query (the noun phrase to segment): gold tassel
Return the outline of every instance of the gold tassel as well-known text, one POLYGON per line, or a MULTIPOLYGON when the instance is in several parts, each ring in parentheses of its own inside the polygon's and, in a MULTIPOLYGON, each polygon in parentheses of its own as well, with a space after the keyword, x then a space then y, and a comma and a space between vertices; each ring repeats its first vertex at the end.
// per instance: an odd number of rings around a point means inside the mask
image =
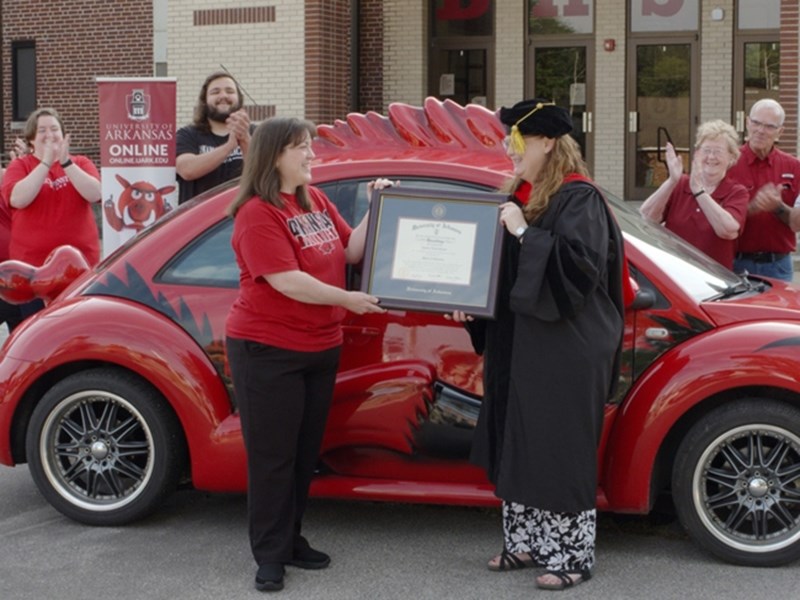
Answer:
POLYGON ((538 102, 533 109, 518 120, 516 122, 511 128, 510 135, 510 145, 512 149, 516 154, 521 155, 525 153, 525 142, 523 136, 519 130, 518 125, 526 119, 545 106, 555 106, 555 102, 545 103, 538 102))
POLYGON ((523 137, 519 130, 518 126, 516 124, 511 127, 510 138, 510 145, 514 153, 518 155, 524 155, 526 145, 523 137))

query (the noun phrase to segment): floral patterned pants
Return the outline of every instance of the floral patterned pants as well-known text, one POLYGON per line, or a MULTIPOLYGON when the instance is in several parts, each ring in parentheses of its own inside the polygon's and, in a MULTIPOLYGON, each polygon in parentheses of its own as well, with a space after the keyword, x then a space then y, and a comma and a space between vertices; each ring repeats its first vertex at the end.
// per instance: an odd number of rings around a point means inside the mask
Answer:
POLYGON ((596 509, 574 513, 554 512, 535 508, 512 502, 503 501, 503 527, 506 550, 511 553, 531 553, 534 560, 549 571, 577 572, 592 568, 595 560, 596 509))

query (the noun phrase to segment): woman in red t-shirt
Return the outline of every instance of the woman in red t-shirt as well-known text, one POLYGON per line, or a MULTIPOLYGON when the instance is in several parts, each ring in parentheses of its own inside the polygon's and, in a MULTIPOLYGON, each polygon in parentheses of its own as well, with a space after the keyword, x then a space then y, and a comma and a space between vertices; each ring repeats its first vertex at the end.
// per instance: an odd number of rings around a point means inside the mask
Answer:
MULTIPOLYGON (((10 258, 40 267, 52 251, 60 245, 72 245, 82 252, 89 265, 95 265, 100 259, 99 234, 91 204, 101 199, 101 186, 98 170, 89 158, 69 154, 69 135, 64 135, 63 121, 53 108, 39 108, 28 117, 24 130, 24 137, 32 151, 12 161, 7 168, 2 184, 3 198, 11 208, 11 221, 9 251, 10 258)), ((43 301, 37 299, 20 307, 23 316, 28 316, 44 307, 43 301)))
MULTIPOLYGON (((226 346, 248 461, 248 511, 251 548, 258 567, 255 584, 258 590, 282 590, 285 564, 313 570, 328 567, 329 555, 313 549, 301 534, 301 523, 332 397, 342 341, 341 322, 347 310, 358 314, 384 312, 375 296, 345 289, 345 264, 359 262, 364 254, 366 218, 352 231, 323 192, 311 186, 312 137, 317 133, 313 124, 295 118, 271 118, 255 129, 244 164, 239 193, 227 212, 235 219, 232 244, 240 271, 240 289, 226 322, 226 346)), ((391 184, 387 179, 380 179, 368 185, 368 193, 391 184)))
POLYGON ((742 230, 747 215, 748 193, 746 188, 727 177, 728 170, 736 163, 739 156, 738 135, 731 125, 720 120, 713 120, 702 124, 698 129, 691 175, 683 175, 683 162, 671 144, 667 144, 666 154, 669 176, 647 199, 640 208, 641 214, 650 221, 660 223, 708 255, 732 270, 736 247, 736 240, 742 230))

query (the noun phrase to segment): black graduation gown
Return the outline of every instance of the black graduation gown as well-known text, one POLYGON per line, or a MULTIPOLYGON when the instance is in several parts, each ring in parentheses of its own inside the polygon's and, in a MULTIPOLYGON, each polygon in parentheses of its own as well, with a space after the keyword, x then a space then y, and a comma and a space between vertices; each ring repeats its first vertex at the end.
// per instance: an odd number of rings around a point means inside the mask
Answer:
MULTIPOLYGON (((597 478, 597 447, 602 429, 604 403, 616 384, 623 328, 622 269, 624 240, 600 192, 588 182, 575 181, 564 184, 551 200, 548 210, 525 232, 522 245, 512 236, 504 257, 497 322, 485 324, 485 395, 475 434, 472 459, 486 468, 500 498, 538 508, 560 512, 577 512, 595 508, 597 478)), ((472 340, 480 343, 480 325, 472 340)))
MULTIPOLYGON (((510 293, 516 277, 521 243, 504 228, 503 241, 499 271, 495 320, 478 320, 465 323, 474 348, 479 355, 483 355, 483 398, 472 444, 471 461, 482 467, 492 483, 497 484, 497 472, 502 444, 511 369, 511 344, 514 328, 514 315, 510 307, 510 293)), ((519 204, 515 197, 511 196, 509 200, 519 204)))

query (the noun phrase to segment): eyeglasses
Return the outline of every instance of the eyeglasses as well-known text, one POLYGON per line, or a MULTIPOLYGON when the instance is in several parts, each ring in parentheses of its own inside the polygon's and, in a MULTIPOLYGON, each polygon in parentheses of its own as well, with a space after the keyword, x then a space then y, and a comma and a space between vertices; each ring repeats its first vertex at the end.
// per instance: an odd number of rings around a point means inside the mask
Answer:
POLYGON ((765 129, 769 131, 773 132, 779 129, 781 126, 769 123, 765 123, 752 118, 750 118, 749 121, 753 128, 760 129, 765 129))
POLYGON ((701 147, 696 150, 703 156, 712 156, 716 158, 720 158, 727 154, 728 154, 728 150, 720 148, 701 147))

